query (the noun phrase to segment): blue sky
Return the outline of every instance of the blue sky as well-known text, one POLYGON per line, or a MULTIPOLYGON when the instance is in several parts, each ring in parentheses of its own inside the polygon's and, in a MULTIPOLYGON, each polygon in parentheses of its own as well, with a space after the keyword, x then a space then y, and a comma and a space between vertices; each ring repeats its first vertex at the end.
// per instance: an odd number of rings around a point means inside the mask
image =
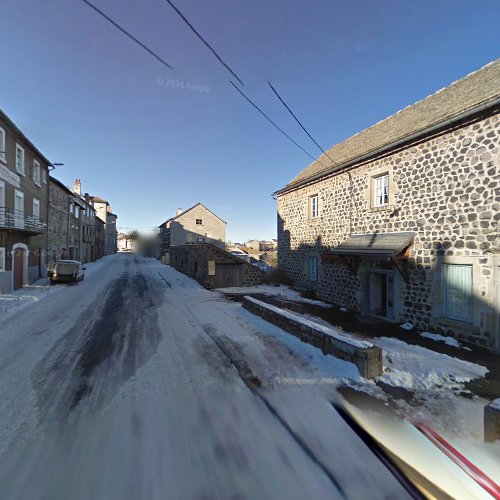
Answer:
MULTIPOLYGON (((78 0, 2 0, 0 39, 2 70, 0 81, 0 106, 52 162, 65 162, 54 174, 69 186, 77 176, 82 179, 82 189, 108 199, 119 218, 118 228, 153 228, 172 215, 178 207, 188 208, 200 200, 228 223, 227 239, 273 238, 276 233, 276 205, 271 195, 310 163, 309 158, 275 130, 230 87, 228 74, 163 0, 93 0, 95 4, 156 51, 174 67, 168 70, 78 0), (204 86, 201 91, 190 86, 204 86)), ((249 2, 230 0, 176 0, 176 4, 244 80, 244 91, 309 152, 317 157, 318 151, 278 102, 266 83, 270 80, 320 144, 327 148, 499 57, 498 19, 500 8, 498 1, 416 1, 253 0, 249 2)))

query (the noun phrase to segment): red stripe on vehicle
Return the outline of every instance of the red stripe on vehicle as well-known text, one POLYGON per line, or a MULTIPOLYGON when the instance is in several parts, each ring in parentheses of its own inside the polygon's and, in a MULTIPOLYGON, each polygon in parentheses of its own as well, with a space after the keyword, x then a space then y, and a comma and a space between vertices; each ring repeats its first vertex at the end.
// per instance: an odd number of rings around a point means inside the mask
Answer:
POLYGON ((421 432, 439 448, 455 463, 459 466, 484 489, 497 500, 500 500, 500 486, 490 478, 449 443, 444 438, 424 424, 418 423, 414 426, 421 432))

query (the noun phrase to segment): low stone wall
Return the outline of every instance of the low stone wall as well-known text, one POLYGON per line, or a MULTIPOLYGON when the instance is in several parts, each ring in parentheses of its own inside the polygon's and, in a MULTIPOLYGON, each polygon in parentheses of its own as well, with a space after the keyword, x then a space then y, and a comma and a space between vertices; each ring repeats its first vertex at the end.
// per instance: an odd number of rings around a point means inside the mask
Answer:
POLYGON ((282 310, 272 305, 262 302, 250 297, 244 297, 242 304, 244 308, 297 337, 303 341, 321 349, 326 354, 330 354, 341 359, 354 363, 363 377, 368 378, 374 378, 382 374, 383 370, 382 353, 381 349, 367 342, 356 340, 342 335, 332 328, 317 324, 288 311, 282 310))

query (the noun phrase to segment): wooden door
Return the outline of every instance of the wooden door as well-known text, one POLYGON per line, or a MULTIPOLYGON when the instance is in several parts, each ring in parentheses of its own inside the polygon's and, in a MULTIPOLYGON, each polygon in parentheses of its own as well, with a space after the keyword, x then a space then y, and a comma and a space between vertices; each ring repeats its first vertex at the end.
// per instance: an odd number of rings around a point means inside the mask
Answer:
POLYGON ((24 250, 20 248, 14 249, 14 267, 13 271, 14 277, 14 289, 21 288, 23 286, 24 270, 24 250))
POLYGON ((217 263, 215 273, 214 287, 217 288, 237 287, 242 286, 243 265, 235 263, 227 264, 221 264, 217 263))

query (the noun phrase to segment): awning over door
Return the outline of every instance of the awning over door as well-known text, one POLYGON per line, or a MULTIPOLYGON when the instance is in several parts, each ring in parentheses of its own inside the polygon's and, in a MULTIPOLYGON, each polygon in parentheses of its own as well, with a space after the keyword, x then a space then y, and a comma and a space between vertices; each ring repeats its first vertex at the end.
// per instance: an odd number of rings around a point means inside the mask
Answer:
POLYGON ((364 257, 383 260, 390 260, 399 254, 411 244, 416 233, 410 232, 398 232, 396 233, 377 233, 353 235, 336 247, 327 252, 331 255, 350 257, 364 257))

